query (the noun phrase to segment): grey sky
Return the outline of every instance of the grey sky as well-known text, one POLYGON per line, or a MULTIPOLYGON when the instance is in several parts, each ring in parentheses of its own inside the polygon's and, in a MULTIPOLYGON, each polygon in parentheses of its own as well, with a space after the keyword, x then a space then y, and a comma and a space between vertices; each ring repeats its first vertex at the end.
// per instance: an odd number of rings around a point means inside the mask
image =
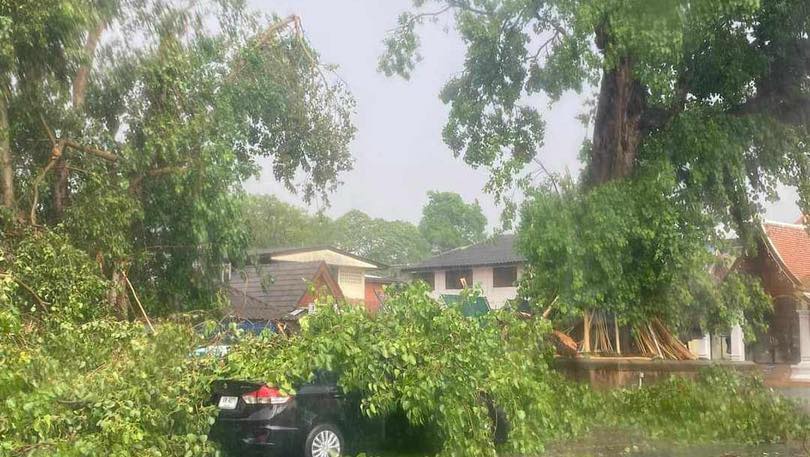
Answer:
MULTIPOLYGON (((487 176, 484 170, 474 170, 453 156, 442 140, 441 131, 447 116, 447 109, 437 97, 443 83, 462 67, 464 55, 463 45, 453 32, 444 32, 445 25, 450 28, 446 18, 424 27, 422 37, 424 61, 418 66, 410 81, 386 77, 376 70, 377 60, 383 48, 381 43, 386 31, 394 27, 398 14, 409 7, 411 0, 248 0, 254 9, 286 16, 293 13, 300 16, 308 38, 321 55, 323 61, 339 65, 339 74, 347 83, 357 102, 355 124, 358 130, 351 151, 355 159, 355 169, 341 177, 344 183, 332 196, 328 215, 337 216, 355 208, 377 217, 418 222, 428 190, 457 191, 467 200, 478 199, 491 224, 496 223, 500 214, 491 197, 481 191, 487 176)), ((574 117, 582 111, 583 98, 570 93, 545 113, 547 128, 545 145, 539 156, 547 168, 557 171, 569 170, 575 174, 581 167, 576 157, 587 131, 574 117)), ((273 194, 286 201, 304 206, 303 202, 277 184, 270 173, 264 173, 259 179, 248 182, 245 187, 249 192, 273 194)), ((768 218, 790 222, 798 217, 795 192, 785 191, 781 202, 769 207, 768 218)))

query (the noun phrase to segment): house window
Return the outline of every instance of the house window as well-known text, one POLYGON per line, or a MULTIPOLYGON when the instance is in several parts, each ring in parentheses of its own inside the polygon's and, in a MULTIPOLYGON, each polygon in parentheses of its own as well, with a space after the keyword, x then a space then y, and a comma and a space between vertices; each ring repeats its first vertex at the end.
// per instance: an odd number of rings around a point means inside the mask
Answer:
POLYGON ((429 285, 431 291, 435 289, 435 276, 434 272, 430 271, 431 272, 421 272, 413 274, 413 280, 421 280, 429 285))
POLYGON ((462 278, 467 287, 471 287, 473 285, 472 280, 472 269, 463 269, 461 270, 448 270, 445 274, 445 279, 446 289, 462 289, 466 286, 462 282, 462 278))
POLYGON ((340 282, 344 284, 350 284, 359 285, 363 283, 363 275, 361 271, 356 270, 340 269, 339 274, 340 282))
POLYGON ((497 267, 493 268, 493 287, 515 287, 517 280, 517 266, 509 266, 507 267, 497 267))

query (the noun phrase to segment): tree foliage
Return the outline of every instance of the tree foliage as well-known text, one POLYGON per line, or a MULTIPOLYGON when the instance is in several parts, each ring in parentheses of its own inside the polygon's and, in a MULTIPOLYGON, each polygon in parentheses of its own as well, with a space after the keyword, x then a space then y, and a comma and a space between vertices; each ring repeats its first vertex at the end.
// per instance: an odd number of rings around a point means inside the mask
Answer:
POLYGON ((53 319, 83 322, 105 315, 107 295, 110 285, 102 276, 98 265, 83 252, 73 247, 65 237, 52 233, 35 234, 25 232, 19 236, 4 240, 0 245, 0 279, 7 279, 5 297, 1 304, 7 307, 12 303, 27 304, 27 308, 19 305, 10 308, 15 315, 23 314, 35 316, 43 320, 53 319))
POLYGON ((429 246, 415 226, 408 222, 396 220, 391 221, 380 218, 373 218, 358 210, 352 210, 333 220, 324 214, 309 214, 303 209, 283 202, 273 196, 248 196, 244 208, 242 218, 246 221, 251 237, 250 245, 257 248, 296 247, 331 245, 390 266, 406 264, 421 260, 429 255, 429 246))
POLYGON ((104 276, 113 281, 115 303, 125 315, 123 273, 128 274, 154 312, 184 309, 211 304, 212 274, 225 257, 239 257, 247 243, 239 216, 240 182, 258 172, 258 158, 269 157, 275 179, 309 199, 326 196, 339 182, 339 174, 353 166, 347 146, 355 131, 349 120, 354 103, 341 83, 333 80, 303 36, 298 18, 263 17, 246 9, 242 1, 199 2, 189 7, 169 0, 53 0, 0 3, 0 180, 4 206, 29 225, 56 230, 100 263, 104 276))
POLYGON ((0 335, 0 356, 4 369, 0 376, 0 394, 4 400, 0 406, 0 455, 59 456, 107 455, 124 457, 133 455, 160 456, 213 456, 217 450, 207 440, 207 431, 216 411, 204 404, 217 364, 216 360, 192 358, 188 355, 199 340, 188 325, 166 323, 161 325, 157 334, 149 334, 141 325, 103 318, 82 324, 65 321, 51 327, 55 331, 43 332, 29 324, 0 335))
MULTIPOLYGON (((567 284, 529 284, 529 291, 539 291, 538 300, 547 299, 553 287, 561 288, 564 301, 584 309, 610 307, 627 311, 629 318, 662 314, 677 321, 697 305, 690 301, 702 292, 690 288, 690 274, 697 285, 709 285, 708 272, 700 273, 695 261, 721 237, 718 228, 736 231, 748 249, 753 249, 763 202, 777 197, 777 185, 797 186, 802 209, 810 209, 810 153, 810 91, 806 83, 810 70, 810 5, 803 0, 666 1, 622 1, 439 0, 414 2, 415 10, 399 17, 399 27, 386 38, 387 50, 379 65, 384 72, 408 77, 418 59, 418 26, 442 14, 453 13, 454 25, 467 47, 464 68, 444 86, 441 97, 451 108, 444 134, 445 142, 471 166, 488 168, 491 178, 486 187, 502 201, 514 185, 527 191, 521 234, 536 278, 571 281, 567 284), (537 152, 544 142, 544 123, 534 95, 541 94, 553 103, 566 91, 587 92, 593 86, 598 87, 592 106, 582 117, 594 135, 582 145, 584 172, 575 185, 559 190, 560 176, 549 176, 537 152), (662 293, 667 279, 678 279, 677 303, 662 293), (563 241, 567 250, 548 244, 563 241)), ((714 293, 739 304, 743 298, 714 293)))
POLYGON ((107 315, 86 316, 75 302, 61 313, 31 313, 17 307, 15 284, 8 277, 0 278, 0 395, 0 455, 63 456, 85 455, 214 456, 219 451, 205 437, 216 412, 208 403, 210 382, 219 378, 260 379, 292 393, 317 370, 334 370, 344 391, 359 396, 363 413, 375 419, 401 411, 409 423, 437 431, 440 455, 495 456, 488 404, 490 400, 502 408, 512 424, 504 452, 539 453, 550 440, 569 438, 597 426, 635 427, 658 436, 698 440, 732 440, 754 443, 803 438, 808 430, 807 419, 793 403, 772 394, 758 382, 716 371, 704 374, 700 381, 670 380, 650 387, 604 392, 591 391, 586 385, 565 382, 550 366, 551 347, 546 340, 550 322, 540 318, 527 319, 507 308, 476 318, 463 317, 460 307, 448 307, 430 297, 424 283, 388 291, 387 307, 372 316, 359 307, 322 299, 314 314, 304 317, 299 335, 264 334, 260 336, 227 330, 231 350, 225 360, 214 354, 191 356, 194 347, 216 343, 223 333, 209 334, 202 330, 220 328, 215 321, 192 327, 189 315, 158 320, 154 334, 140 324, 122 322, 107 315))
POLYGON ((552 387, 562 382, 547 364, 552 352, 545 339, 549 323, 541 320, 521 320, 516 313, 507 310, 497 311, 478 319, 463 317, 460 308, 448 308, 429 297, 425 286, 419 283, 391 293, 384 310, 372 317, 360 307, 337 307, 325 301, 302 325, 302 332, 280 348, 277 339, 257 339, 229 356, 228 368, 247 378, 266 378, 289 389, 319 368, 340 373, 340 384, 345 391, 361 393, 361 410, 370 417, 383 417, 401 409, 412 425, 427 425, 436 430, 442 443, 441 455, 495 456, 491 424, 485 397, 489 397, 513 418, 508 446, 517 453, 538 451, 548 439, 571 432, 583 423, 559 411, 566 398, 565 390, 552 387), (276 357, 257 357, 258 354, 272 354, 276 357))
POLYGON ((428 200, 423 209, 419 227, 420 232, 430 244, 433 250, 441 252, 479 242, 485 238, 487 221, 478 202, 466 203, 459 194, 451 192, 445 192, 429 191, 428 200))
POLYGON ((269 248, 296 247, 329 244, 333 236, 333 221, 328 217, 322 214, 314 215, 309 214, 303 209, 282 201, 273 195, 248 195, 244 200, 241 219, 246 224, 249 235, 249 246, 256 248, 269 248))
MULTIPOLYGON (((675 178, 667 168, 655 167, 628 183, 607 183, 587 193, 579 193, 571 181, 559 183, 560 193, 548 188, 540 188, 530 195, 531 203, 524 208, 519 232, 519 245, 527 257, 528 267, 523 282, 523 293, 536 298, 544 306, 556 299, 555 307, 565 315, 575 315, 581 309, 600 310, 615 314, 625 323, 644 324, 650 316, 656 316, 686 332, 697 326, 708 331, 721 330, 730 323, 746 325, 750 336, 763 328, 770 306, 770 301, 757 281, 735 272, 725 277, 711 275, 708 267, 722 261, 706 236, 705 227, 707 216, 697 208, 685 207, 678 198, 675 178)), ((730 265, 718 265, 717 271, 725 271, 730 265)))
POLYGON ((397 220, 391 221, 380 218, 372 218, 357 210, 352 210, 335 220, 336 233, 335 244, 339 247, 390 266, 402 265, 417 262, 429 256, 430 252, 429 245, 416 226, 409 222, 397 220))

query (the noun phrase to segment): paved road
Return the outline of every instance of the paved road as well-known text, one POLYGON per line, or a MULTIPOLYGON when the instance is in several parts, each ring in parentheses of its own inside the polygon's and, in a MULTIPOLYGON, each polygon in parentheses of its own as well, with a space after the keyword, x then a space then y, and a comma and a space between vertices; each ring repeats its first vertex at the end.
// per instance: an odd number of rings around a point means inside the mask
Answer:
POLYGON ((806 457, 810 456, 799 446, 776 445, 760 446, 752 446, 729 444, 693 445, 652 440, 646 439, 640 436, 612 430, 601 430, 584 437, 569 441, 556 443, 549 447, 548 452, 541 457, 806 457))

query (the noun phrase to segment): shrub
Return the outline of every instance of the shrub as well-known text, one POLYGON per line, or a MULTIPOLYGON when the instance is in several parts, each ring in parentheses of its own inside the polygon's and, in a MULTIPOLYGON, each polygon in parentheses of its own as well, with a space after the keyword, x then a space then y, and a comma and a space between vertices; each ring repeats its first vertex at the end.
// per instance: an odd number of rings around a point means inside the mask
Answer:
POLYGON ((608 416, 606 422, 615 425, 638 427, 654 436, 695 441, 732 441, 740 443, 753 444, 779 442, 792 439, 803 439, 810 430, 810 422, 794 401, 785 398, 764 386, 761 379, 715 367, 703 370, 695 381, 675 377, 640 389, 629 389, 613 391, 606 394, 603 412, 608 416))

